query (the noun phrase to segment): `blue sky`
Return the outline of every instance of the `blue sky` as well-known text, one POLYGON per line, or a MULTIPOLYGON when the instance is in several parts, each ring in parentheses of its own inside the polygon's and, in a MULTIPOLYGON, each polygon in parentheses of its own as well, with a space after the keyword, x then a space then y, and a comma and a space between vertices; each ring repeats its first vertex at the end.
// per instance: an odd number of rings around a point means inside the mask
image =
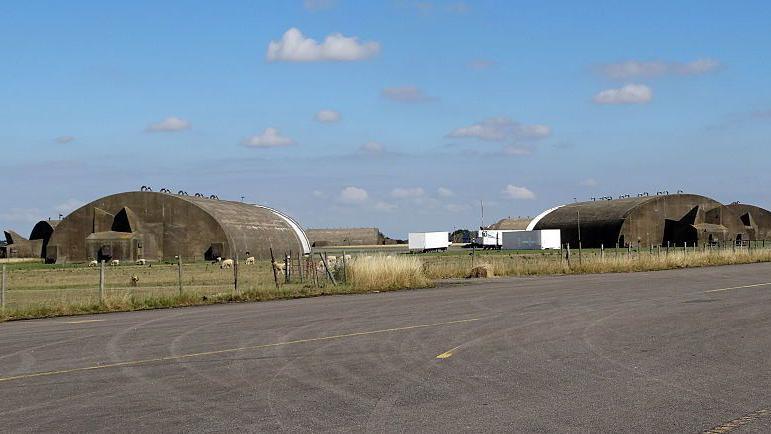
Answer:
POLYGON ((103 195, 149 185, 263 203, 288 211, 307 227, 379 226, 388 235, 403 237, 408 232, 479 226, 479 200, 485 201, 486 223, 508 216, 532 215, 557 204, 599 196, 681 189, 727 202, 738 200, 770 208, 771 61, 771 3, 758 1, 732 2, 662 1, 628 2, 394 1, 287 0, 279 1, 90 2, 5 2, 0 8, 0 143, 5 184, 0 212, 0 227, 28 233, 35 220, 56 216, 103 195))

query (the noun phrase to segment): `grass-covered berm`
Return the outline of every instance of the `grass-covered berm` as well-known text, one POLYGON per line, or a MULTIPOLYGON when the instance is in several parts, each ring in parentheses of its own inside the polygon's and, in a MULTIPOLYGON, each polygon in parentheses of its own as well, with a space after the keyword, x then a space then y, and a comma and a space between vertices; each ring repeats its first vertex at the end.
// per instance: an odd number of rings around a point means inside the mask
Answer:
POLYGON ((771 262, 771 248, 740 248, 704 249, 679 247, 668 250, 656 249, 637 252, 624 249, 574 251, 568 259, 566 251, 528 252, 485 252, 455 251, 444 254, 427 254, 359 253, 344 261, 339 254, 336 261, 330 257, 328 274, 317 254, 312 262, 293 260, 288 281, 280 269, 275 276, 270 261, 259 261, 255 264, 238 266, 237 279, 235 270, 204 262, 184 263, 180 267, 175 263, 150 263, 144 266, 134 265, 106 266, 104 272, 104 290, 100 291, 100 267, 89 267, 85 264, 51 265, 28 263, 6 263, 5 309, 0 312, 0 320, 34 318, 91 313, 177 307, 217 303, 259 301, 337 294, 345 294, 431 287, 443 279, 458 278, 630 272, 762 262, 771 262))

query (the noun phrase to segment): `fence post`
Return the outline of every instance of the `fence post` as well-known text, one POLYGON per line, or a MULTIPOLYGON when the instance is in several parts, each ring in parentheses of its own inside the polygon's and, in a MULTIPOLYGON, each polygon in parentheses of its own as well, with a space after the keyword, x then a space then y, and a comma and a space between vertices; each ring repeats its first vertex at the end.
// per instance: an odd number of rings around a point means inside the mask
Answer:
POLYGON ((100 265, 99 288, 99 295, 100 303, 102 304, 104 303, 105 289, 105 260, 101 260, 100 265))
POLYGON ((183 295, 182 274, 182 268, 181 255, 177 255, 178 275, 178 282, 179 296, 183 295))
POLYGON ((284 257, 285 277, 285 283, 288 284, 290 283, 290 274, 291 272, 290 267, 291 263, 290 262, 290 256, 292 255, 288 255, 285 253, 284 257))
POLYGON ((342 270, 343 282, 347 284, 347 265, 346 254, 345 250, 343 250, 342 255, 343 266, 342 270))
POLYGON ((582 265, 582 242, 580 241, 578 242, 579 254, 579 265, 582 265))
POLYGON ((601 251, 601 261, 604 262, 605 256, 604 244, 601 243, 600 249, 601 251))
POLYGON ((299 273, 300 283, 303 284, 304 282, 304 268, 307 263, 305 258, 304 253, 302 254, 298 254, 298 263, 299 273))
POLYGON ((2 280, 0 284, 0 308, 4 312, 5 310, 6 302, 5 293, 6 295, 7 279, 6 266, 4 263, 2 266, 2 280))
POLYGON ((570 256, 571 258, 570 249, 570 245, 568 242, 566 245, 566 259, 568 266, 569 270, 571 267, 571 261, 570 256))
POLYGON ((235 260, 233 265, 234 277, 234 294, 239 294, 238 281, 238 273, 239 263, 238 256, 236 253, 235 260))
POLYGON ((271 246, 270 250, 271 262, 271 266, 275 284, 277 289, 279 289, 280 285, 277 274, 276 265, 275 259, 273 251, 271 246))
POLYGON ((319 255, 323 263, 327 276, 334 286, 338 285, 328 265, 328 263, 326 257, 325 258, 326 252, 323 256, 320 252, 319 255))

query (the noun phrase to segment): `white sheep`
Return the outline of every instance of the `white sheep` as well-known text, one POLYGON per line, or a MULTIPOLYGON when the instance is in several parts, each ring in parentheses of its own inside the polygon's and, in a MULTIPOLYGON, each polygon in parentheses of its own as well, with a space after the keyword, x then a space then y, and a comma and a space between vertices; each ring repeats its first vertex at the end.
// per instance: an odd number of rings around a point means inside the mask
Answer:
POLYGON ((111 267, 112 266, 119 266, 120 264, 120 260, 115 259, 110 262, 111 267))
POLYGON ((138 259, 135 264, 137 265, 141 265, 142 266, 146 265, 146 259, 141 258, 143 259, 138 259))
POLYGON ((234 264, 234 261, 231 259, 226 259, 221 261, 221 269, 232 268, 233 268, 234 264))
POLYGON ((274 262, 272 262, 272 266, 276 273, 278 274, 282 274, 282 276, 285 272, 285 269, 286 267, 284 263, 274 262))
POLYGON ((98 261, 94 260, 93 260, 88 263, 88 267, 94 267, 98 266, 98 261))
POLYGON ((245 264, 247 265, 251 265, 255 264, 255 258, 253 257, 248 257, 247 259, 246 257, 245 264))

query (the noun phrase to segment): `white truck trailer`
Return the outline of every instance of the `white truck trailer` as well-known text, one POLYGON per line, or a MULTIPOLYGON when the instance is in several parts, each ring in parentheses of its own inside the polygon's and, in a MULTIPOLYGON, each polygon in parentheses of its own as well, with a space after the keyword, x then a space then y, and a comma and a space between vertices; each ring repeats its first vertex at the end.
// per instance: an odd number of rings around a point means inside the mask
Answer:
POLYGON ((561 237, 559 229, 547 229, 545 230, 526 230, 510 231, 503 234, 503 238, 502 249, 511 250, 532 250, 555 249, 559 249, 561 244, 561 237))
POLYGON ((409 233, 408 238, 408 248, 412 252, 446 251, 450 244, 448 232, 421 232, 417 233, 409 233))
POLYGON ((516 230, 500 230, 484 229, 478 231, 477 237, 475 237, 473 241, 476 246, 485 250, 492 249, 501 249, 503 242, 503 233, 512 232, 516 230))

